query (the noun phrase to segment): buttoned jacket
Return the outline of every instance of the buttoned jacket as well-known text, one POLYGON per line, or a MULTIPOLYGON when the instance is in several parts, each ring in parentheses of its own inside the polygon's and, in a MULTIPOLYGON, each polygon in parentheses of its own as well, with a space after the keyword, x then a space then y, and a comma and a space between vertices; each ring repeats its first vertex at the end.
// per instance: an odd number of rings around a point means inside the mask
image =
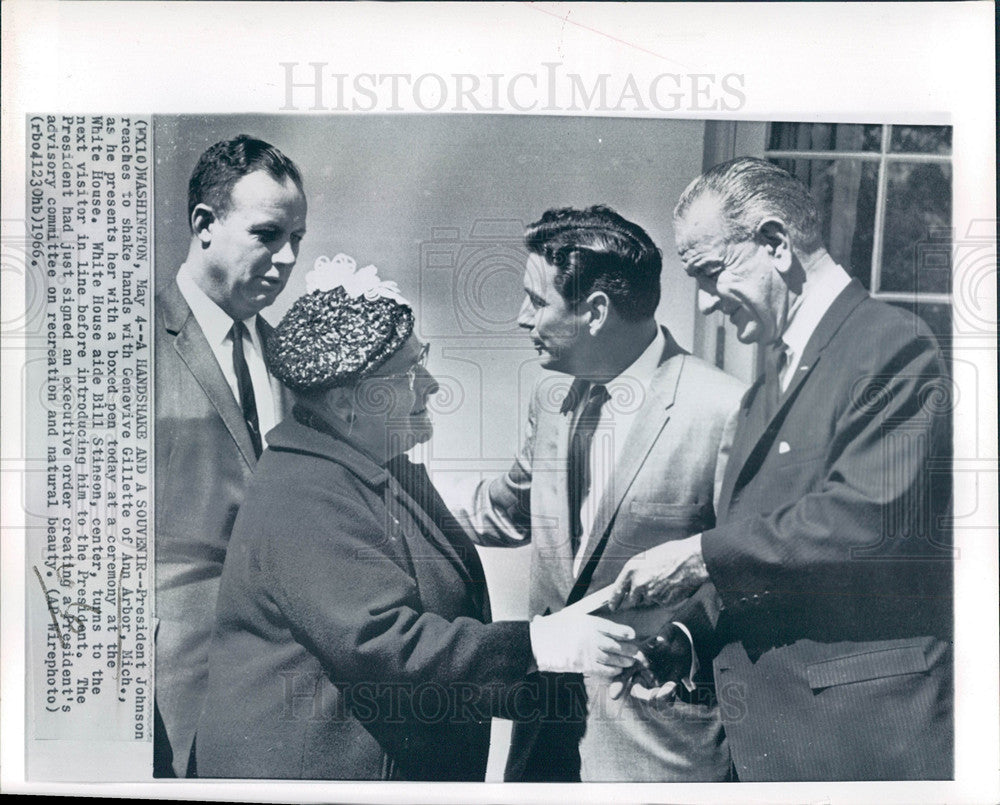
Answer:
POLYGON ((722 487, 717 526, 703 534, 703 558, 724 606, 715 637, 705 634, 701 651, 716 640, 715 679, 735 769, 741 780, 916 779, 950 777, 952 765, 951 656, 952 551, 948 534, 951 487, 951 386, 942 357, 926 325, 913 315, 873 300, 855 280, 839 295, 814 332, 773 416, 764 413, 762 379, 749 390, 739 412, 735 440, 722 487))

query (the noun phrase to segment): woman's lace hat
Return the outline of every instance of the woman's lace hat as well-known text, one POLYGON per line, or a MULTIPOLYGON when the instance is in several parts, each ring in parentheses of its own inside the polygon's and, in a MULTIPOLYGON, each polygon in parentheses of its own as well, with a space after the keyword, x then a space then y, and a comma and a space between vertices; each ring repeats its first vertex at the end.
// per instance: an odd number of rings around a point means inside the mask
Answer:
POLYGON ((402 346, 413 331, 414 317, 410 303, 402 297, 396 283, 379 280, 376 266, 370 265, 358 270, 355 260, 344 254, 338 254, 333 258, 319 257, 306 277, 307 292, 296 301, 277 327, 267 346, 268 365, 271 373, 290 389, 300 392, 316 392, 353 383, 372 374, 402 346))

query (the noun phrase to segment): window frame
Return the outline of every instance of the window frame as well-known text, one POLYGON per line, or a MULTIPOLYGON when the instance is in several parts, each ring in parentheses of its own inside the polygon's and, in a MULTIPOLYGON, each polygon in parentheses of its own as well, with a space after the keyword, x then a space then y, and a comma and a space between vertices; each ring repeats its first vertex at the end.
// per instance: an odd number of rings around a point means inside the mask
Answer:
MULTIPOLYGON (((875 212, 872 237, 872 257, 869 272, 870 285, 869 296, 887 302, 952 304, 952 293, 928 292, 881 291, 882 247, 884 238, 889 166, 895 163, 928 163, 952 165, 952 154, 935 154, 890 151, 893 124, 881 124, 880 150, 856 151, 770 149, 772 126, 797 123, 801 121, 773 121, 767 123, 763 158, 769 160, 783 159, 794 160, 856 160, 878 163, 875 212)), ((952 245, 949 236, 948 249, 952 245)))

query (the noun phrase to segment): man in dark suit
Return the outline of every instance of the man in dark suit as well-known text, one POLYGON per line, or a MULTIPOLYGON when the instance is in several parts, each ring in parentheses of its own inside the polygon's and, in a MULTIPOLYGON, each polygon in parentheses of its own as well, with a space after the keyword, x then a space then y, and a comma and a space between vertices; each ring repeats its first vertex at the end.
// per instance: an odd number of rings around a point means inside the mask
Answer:
MULTIPOLYGON (((701 310, 728 314, 742 341, 765 347, 765 371, 744 398, 720 496, 717 525, 691 538, 654 547, 627 564, 619 577, 613 603, 627 607, 673 600, 714 585, 724 607, 713 631, 694 634, 701 659, 714 658, 714 677, 736 775, 742 780, 946 779, 952 776, 952 560, 946 528, 950 504, 950 397, 945 364, 927 326, 913 315, 874 300, 834 262, 821 243, 818 213, 806 187, 786 172, 763 160, 741 158, 711 169, 689 185, 674 211, 678 246, 688 274, 698 279, 701 310)), ((653 694, 669 696, 674 687, 667 685, 653 694)))
MULTIPOLYGON (((661 254, 643 229, 605 207, 550 210, 526 231, 525 300, 517 321, 531 336, 546 369, 564 374, 545 379, 533 393, 523 447, 510 471, 450 501, 472 537, 482 545, 532 545, 529 611, 533 617, 555 612, 612 583, 627 558, 665 540, 680 540, 715 524, 713 500, 723 434, 735 413, 743 388, 740 382, 685 351, 653 317, 660 297, 661 254)), ((542 675, 541 708, 515 724, 506 777, 515 781, 713 781, 726 779, 730 766, 716 701, 705 688, 695 688, 685 700, 668 706, 612 697, 607 681, 594 677, 542 675)), ((640 636, 656 631, 670 616, 658 608, 625 616, 640 636)), ((682 675, 691 670, 689 646, 682 675)))
POLYGON ((249 478, 264 445, 264 434, 283 416, 282 392, 264 363, 264 345, 272 330, 257 313, 274 302, 284 287, 294 265, 305 227, 306 207, 299 170, 282 152, 262 141, 244 135, 215 144, 201 156, 189 183, 188 216, 192 234, 188 255, 175 280, 156 296, 155 387, 156 457, 156 732, 154 742, 154 774, 161 776, 194 774, 192 743, 204 696, 218 585, 231 529, 249 478))

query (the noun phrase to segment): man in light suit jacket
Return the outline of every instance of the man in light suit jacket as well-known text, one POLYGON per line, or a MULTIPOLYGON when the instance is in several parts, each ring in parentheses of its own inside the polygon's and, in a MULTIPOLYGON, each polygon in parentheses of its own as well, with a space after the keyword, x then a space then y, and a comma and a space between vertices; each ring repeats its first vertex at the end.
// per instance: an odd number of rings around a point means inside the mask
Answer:
MULTIPOLYGON (((531 540, 530 616, 556 612, 594 590, 612 583, 628 557, 665 540, 685 538, 714 524, 713 494, 725 426, 734 414, 743 388, 738 381, 687 353, 653 317, 660 297, 661 254, 644 230, 605 207, 551 210, 528 229, 524 239, 530 253, 525 274, 525 300, 517 321, 530 335, 547 369, 565 374, 542 382, 532 396, 523 448, 510 471, 477 487, 465 504, 454 506, 459 519, 479 544, 515 546, 531 540)), ((576 675, 540 675, 536 711, 527 707, 515 724, 506 779, 523 781, 626 780, 723 780, 730 770, 718 710, 710 689, 698 687, 683 701, 662 705, 609 697, 608 682, 576 675)), ((633 620, 639 636, 655 632, 670 616, 662 607, 633 620)))
POLYGON ((257 313, 274 302, 289 278, 305 228, 306 206, 300 173, 293 163, 270 144, 244 135, 214 145, 200 157, 189 183, 188 216, 192 234, 188 255, 175 280, 156 297, 155 383, 156 465, 156 727, 154 741, 154 775, 182 776, 195 774, 193 743, 207 680, 208 658, 219 581, 231 529, 246 486, 264 444, 262 436, 282 418, 282 391, 269 375, 264 360, 264 345, 272 330, 257 313))
POLYGON ((720 498, 718 524, 689 539, 660 546, 633 560, 621 573, 614 603, 641 604, 715 586, 724 608, 714 631, 693 630, 702 661, 714 656, 714 673, 736 775, 741 780, 945 779, 952 776, 952 559, 947 530, 951 491, 950 388, 943 359, 926 325, 911 314, 876 301, 831 258, 821 243, 818 213, 806 187, 783 170, 763 160, 743 158, 713 168, 690 184, 674 211, 678 246, 688 273, 699 281, 702 310, 729 314, 743 342, 768 346, 764 373, 743 400, 720 498))

